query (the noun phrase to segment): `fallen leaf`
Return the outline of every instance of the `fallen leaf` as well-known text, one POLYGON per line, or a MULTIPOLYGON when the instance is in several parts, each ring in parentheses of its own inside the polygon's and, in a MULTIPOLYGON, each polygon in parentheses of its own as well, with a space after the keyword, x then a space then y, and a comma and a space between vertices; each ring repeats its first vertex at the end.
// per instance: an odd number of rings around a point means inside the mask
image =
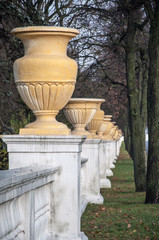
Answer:
POLYGON ((131 226, 131 224, 127 224, 129 225, 126 227, 130 228, 131 226))

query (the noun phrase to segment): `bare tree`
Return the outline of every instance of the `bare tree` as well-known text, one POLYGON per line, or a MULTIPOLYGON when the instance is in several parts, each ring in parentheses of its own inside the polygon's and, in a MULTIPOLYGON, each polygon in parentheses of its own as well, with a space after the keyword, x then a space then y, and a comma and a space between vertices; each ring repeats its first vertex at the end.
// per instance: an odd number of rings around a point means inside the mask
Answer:
POLYGON ((148 92, 148 121, 149 141, 148 160, 147 171, 146 192, 146 196, 145 203, 159 203, 159 142, 158 138, 159 130, 159 104, 158 106, 159 100, 159 59, 159 1, 146 1, 145 6, 147 13, 150 18, 150 28, 149 51, 149 56, 150 62, 149 69, 148 92))

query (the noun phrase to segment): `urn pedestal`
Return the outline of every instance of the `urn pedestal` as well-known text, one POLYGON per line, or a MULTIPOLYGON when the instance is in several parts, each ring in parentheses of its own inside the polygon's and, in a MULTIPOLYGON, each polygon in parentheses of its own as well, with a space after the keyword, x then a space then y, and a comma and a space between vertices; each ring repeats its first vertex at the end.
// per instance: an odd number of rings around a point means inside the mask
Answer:
POLYGON ((22 129, 20 129, 20 134, 25 135, 68 135, 70 131, 65 124, 57 122, 55 118, 60 109, 61 109, 67 104, 73 93, 75 84, 77 71, 77 63, 68 57, 66 51, 69 40, 76 36, 79 32, 75 29, 56 27, 39 26, 35 27, 31 27, 17 28, 12 30, 12 34, 18 38, 23 42, 25 50, 25 56, 15 61, 14 66, 14 76, 17 87, 21 97, 26 104, 33 112, 36 117, 36 121, 27 125, 22 129))
POLYGON ((103 139, 99 145, 99 161, 100 165, 99 163, 100 171, 100 188, 109 188, 111 187, 111 183, 109 179, 107 177, 107 171, 109 168, 109 161, 108 163, 109 159, 108 151, 107 147, 108 149, 107 141, 104 140, 103 139))
POLYGON ((83 191, 89 203, 102 204, 103 204, 104 199, 102 195, 100 193, 100 169, 99 164, 100 166, 99 153, 99 146, 101 142, 101 140, 99 139, 86 139, 83 145, 82 146, 82 156, 86 156, 84 157, 88 158, 88 162, 86 163, 85 170, 83 177, 84 185, 83 191))
POLYGON ((104 117, 104 121, 107 126, 107 127, 104 133, 103 134, 103 138, 105 141, 107 146, 106 151, 107 160, 106 158, 107 165, 106 172, 106 176, 113 176, 113 173, 111 169, 112 168, 116 167, 112 164, 112 156, 114 153, 114 148, 113 150, 114 142, 111 136, 113 125, 112 121, 111 123, 112 115, 105 115, 104 117))

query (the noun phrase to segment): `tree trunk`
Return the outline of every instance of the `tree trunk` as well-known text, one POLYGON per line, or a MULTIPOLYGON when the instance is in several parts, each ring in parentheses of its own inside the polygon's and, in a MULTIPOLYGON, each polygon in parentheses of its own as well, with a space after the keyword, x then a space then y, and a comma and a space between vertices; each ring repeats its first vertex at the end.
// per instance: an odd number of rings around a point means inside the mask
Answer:
POLYGON ((145 191, 146 185, 146 177, 145 156, 145 123, 143 118, 142 117, 141 112, 142 112, 140 104, 138 101, 138 92, 136 76, 135 71, 135 63, 136 51, 135 47, 136 31, 136 17, 135 13, 130 13, 128 19, 127 33, 126 46, 126 70, 127 78, 128 94, 129 112, 129 116, 131 135, 131 155, 133 159, 134 165, 134 175, 136 191, 138 192, 145 191))
POLYGON ((124 127, 124 136, 125 148, 128 152, 131 158, 131 140, 130 127, 129 120, 127 114, 126 114, 125 118, 127 119, 124 119, 125 124, 124 127))
POLYGON ((148 122, 149 140, 149 144, 148 161, 147 165, 146 194, 146 198, 145 203, 159 203, 159 2, 156 1, 156 7, 155 12, 150 24, 150 28, 149 51, 149 56, 150 62, 149 69, 148 92, 148 122))

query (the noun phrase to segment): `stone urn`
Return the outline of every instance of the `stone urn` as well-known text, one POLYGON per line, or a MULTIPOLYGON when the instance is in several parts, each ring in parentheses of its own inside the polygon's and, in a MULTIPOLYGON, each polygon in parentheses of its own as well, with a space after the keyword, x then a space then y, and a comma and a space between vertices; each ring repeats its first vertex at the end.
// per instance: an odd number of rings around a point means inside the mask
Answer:
POLYGON ((72 132, 73 135, 84 135, 89 136, 90 134, 90 132, 86 131, 85 126, 91 121, 95 114, 97 109, 98 102, 100 102, 100 100, 99 99, 79 98, 71 98, 65 107, 64 109, 64 113, 69 122, 73 125, 74 129, 72 132))
POLYGON ((74 38, 79 33, 76 29, 46 26, 36 26, 32 27, 16 28, 12 30, 12 34, 14 35, 23 42, 25 50, 25 56, 15 61, 14 66, 14 76, 17 88, 21 97, 26 104, 33 112, 37 120, 27 125, 22 129, 20 129, 20 134, 25 135, 35 134, 36 135, 68 135, 70 131, 67 126, 57 121, 55 118, 59 111, 61 109, 67 104, 73 93, 76 81, 77 67, 77 63, 72 59, 67 56, 67 45, 70 39, 74 38))
POLYGON ((121 137, 123 135, 121 129, 119 129, 119 137, 121 137))
POLYGON ((106 131, 107 127, 107 123, 106 119, 103 119, 103 123, 102 124, 98 130, 97 132, 98 138, 103 139, 104 139, 103 133, 106 131))
POLYGON ((112 128, 110 135, 110 137, 113 139, 111 140, 115 140, 114 137, 116 132, 117 126, 114 124, 117 122, 112 122, 113 125, 112 128))
POLYGON ((104 117, 104 121, 107 126, 107 127, 103 134, 105 140, 111 140, 112 139, 110 135, 112 131, 113 123, 111 122, 112 116, 113 115, 105 115, 104 117))
POLYGON ((116 140, 120 137, 118 137, 119 133, 118 130, 118 126, 114 126, 116 127, 115 130, 114 137, 113 135, 114 140, 116 140))
POLYGON ((90 138, 94 139, 99 138, 96 133, 99 129, 103 122, 104 116, 104 111, 101 110, 100 107, 103 102, 105 102, 105 100, 103 99, 98 99, 101 101, 99 101, 97 106, 97 110, 92 120, 87 124, 87 128, 91 134, 91 137, 90 138))

